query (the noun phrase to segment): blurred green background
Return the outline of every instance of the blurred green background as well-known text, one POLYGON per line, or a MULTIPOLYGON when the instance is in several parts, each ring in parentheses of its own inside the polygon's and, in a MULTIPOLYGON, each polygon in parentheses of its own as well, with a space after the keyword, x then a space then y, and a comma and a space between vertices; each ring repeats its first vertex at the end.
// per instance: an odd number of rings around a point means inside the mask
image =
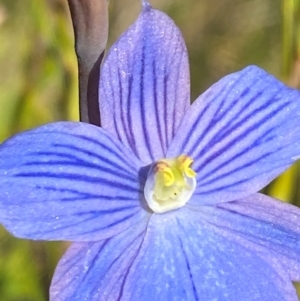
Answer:
MULTIPOLYGON (((0 142, 15 133, 49 122, 59 120, 78 120, 77 71, 76 58, 73 49, 73 33, 66 0, 0 0, 0 142)), ((175 21, 180 28, 186 41, 190 57, 192 88, 192 99, 194 99, 210 85, 226 74, 236 71, 250 64, 257 64, 293 87, 300 88, 300 4, 298 0, 152 0, 153 6, 167 12, 175 21)), ((53 272, 57 262, 67 247, 66 243, 54 242, 50 243, 26 241, 14 238, 0 227, 0 301, 41 301, 48 300, 48 290, 53 272)), ((110 32, 109 45, 133 22, 139 12, 140 5, 138 0, 110 0, 110 32)), ((267 187, 264 191, 283 200, 300 205, 300 165, 293 167, 267 187)))

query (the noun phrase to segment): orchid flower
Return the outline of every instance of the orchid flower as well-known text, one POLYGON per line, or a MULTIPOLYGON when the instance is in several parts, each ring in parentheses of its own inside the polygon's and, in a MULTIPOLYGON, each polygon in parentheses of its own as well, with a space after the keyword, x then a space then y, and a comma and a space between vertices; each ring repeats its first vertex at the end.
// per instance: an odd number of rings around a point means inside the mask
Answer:
POLYGON ((145 2, 137 20, 112 47, 102 68, 100 86, 102 128, 89 124, 77 122, 61 122, 49 124, 15 136, 3 143, 0 148, 0 221, 14 236, 37 240, 63 240, 74 242, 58 264, 50 290, 50 301, 146 301, 150 300, 167 301, 214 301, 255 300, 298 301, 292 281, 300 281, 300 209, 257 192, 297 160, 300 154, 300 92, 286 86, 260 68, 252 66, 224 77, 205 92, 190 106, 189 66, 186 48, 180 32, 171 19, 145 2))

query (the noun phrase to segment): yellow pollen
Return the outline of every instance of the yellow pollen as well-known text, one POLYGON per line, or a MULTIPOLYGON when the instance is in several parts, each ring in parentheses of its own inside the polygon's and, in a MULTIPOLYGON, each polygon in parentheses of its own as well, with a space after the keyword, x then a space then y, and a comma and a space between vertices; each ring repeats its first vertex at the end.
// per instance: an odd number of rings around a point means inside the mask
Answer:
POLYGON ((156 213, 164 213, 171 210, 175 210, 184 206, 191 198, 197 186, 196 173, 191 166, 194 160, 184 154, 174 158, 163 158, 150 166, 144 188, 144 195, 150 209, 156 213))
POLYGON ((180 155, 177 159, 179 163, 180 167, 182 171, 183 172, 184 172, 186 176, 190 178, 194 178, 196 176, 196 172, 190 167, 193 162, 193 159, 185 155, 180 155))
POLYGON ((160 161, 159 161, 156 166, 156 171, 161 182, 161 180, 162 180, 165 186, 171 186, 174 182, 175 178, 171 168, 166 162, 160 161))
POLYGON ((191 190, 192 188, 188 183, 186 177, 191 178, 195 178, 196 173, 191 167, 193 160, 186 155, 180 155, 179 157, 168 159, 163 159, 157 162, 155 166, 155 172, 156 172, 154 189, 153 194, 156 200, 160 203, 169 202, 177 199, 181 195, 183 191, 191 190))

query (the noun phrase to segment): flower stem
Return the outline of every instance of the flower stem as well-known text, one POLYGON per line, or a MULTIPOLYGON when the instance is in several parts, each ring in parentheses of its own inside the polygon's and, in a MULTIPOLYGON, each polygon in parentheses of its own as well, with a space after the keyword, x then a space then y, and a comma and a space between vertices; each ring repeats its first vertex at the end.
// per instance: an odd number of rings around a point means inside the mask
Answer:
POLYGON ((75 38, 75 49, 77 57, 79 74, 79 92, 80 114, 80 120, 82 121, 100 126, 99 96, 98 91, 100 72, 100 67, 104 54, 105 48, 107 43, 108 29, 108 5, 107 0, 68 0, 68 2, 71 14, 75 38))

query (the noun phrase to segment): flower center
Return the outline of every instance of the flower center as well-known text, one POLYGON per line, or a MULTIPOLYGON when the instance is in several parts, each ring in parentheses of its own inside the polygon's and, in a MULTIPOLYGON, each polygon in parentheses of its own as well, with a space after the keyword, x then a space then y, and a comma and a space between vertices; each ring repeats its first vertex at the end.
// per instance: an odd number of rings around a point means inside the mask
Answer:
POLYGON ((185 155, 180 155, 179 157, 173 158, 165 158, 154 163, 150 168, 144 189, 144 194, 149 207, 156 213, 162 213, 179 208, 185 205, 192 195, 196 187, 196 173, 191 167, 193 160, 189 157, 185 155))

